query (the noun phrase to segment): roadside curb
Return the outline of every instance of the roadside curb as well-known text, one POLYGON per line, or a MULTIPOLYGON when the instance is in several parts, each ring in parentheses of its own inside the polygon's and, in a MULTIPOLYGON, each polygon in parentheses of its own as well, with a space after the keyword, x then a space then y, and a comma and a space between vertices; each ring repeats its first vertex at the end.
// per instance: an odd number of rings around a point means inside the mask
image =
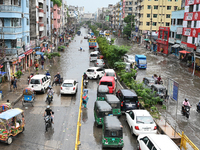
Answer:
POLYGON ((21 96, 18 96, 16 100, 12 102, 13 107, 23 96, 23 94, 19 95, 21 96))

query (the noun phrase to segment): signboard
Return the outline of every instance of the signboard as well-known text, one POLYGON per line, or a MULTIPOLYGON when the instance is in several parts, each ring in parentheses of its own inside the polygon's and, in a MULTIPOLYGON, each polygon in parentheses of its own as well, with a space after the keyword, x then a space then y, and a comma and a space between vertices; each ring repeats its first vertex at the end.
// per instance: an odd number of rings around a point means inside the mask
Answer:
POLYGON ((191 30, 192 29, 187 28, 189 29, 186 28, 184 31, 184 35, 190 36, 191 30))
POLYGON ((197 37, 198 36, 198 32, 197 29, 193 28, 184 28, 183 31, 183 35, 188 36, 197 37))
POLYGON ((18 55, 23 54, 21 53, 25 53, 24 52, 23 48, 19 48, 18 50, 17 48, 18 55))
POLYGON ((21 39, 17 39, 17 48, 21 48, 21 39))
POLYGON ((184 17, 185 22, 186 21, 191 20, 200 20, 200 12, 185 12, 184 17))
POLYGON ((178 82, 175 81, 171 79, 168 79, 168 93, 169 97, 176 101, 178 101, 178 92, 179 86, 178 82))

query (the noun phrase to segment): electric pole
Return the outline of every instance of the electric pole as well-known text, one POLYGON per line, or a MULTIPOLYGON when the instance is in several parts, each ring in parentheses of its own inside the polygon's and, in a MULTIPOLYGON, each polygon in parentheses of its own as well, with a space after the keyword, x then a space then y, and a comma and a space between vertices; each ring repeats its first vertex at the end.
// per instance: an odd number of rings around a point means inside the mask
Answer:
MULTIPOLYGON (((151 23, 150 30, 150 48, 151 48, 152 40, 152 5, 151 8, 151 12, 150 25, 151 23)), ((151 49, 150 49, 150 50, 151 50, 151 49)))

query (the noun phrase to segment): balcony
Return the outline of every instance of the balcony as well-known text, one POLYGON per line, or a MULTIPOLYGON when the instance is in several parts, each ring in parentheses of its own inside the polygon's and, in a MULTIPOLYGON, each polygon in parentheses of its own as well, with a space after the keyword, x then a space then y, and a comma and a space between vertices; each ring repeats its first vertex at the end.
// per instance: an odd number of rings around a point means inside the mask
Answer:
POLYGON ((6 48, 5 51, 6 49, 5 53, 6 51, 6 56, 12 55, 16 55, 17 53, 17 48, 6 48))
POLYGON ((45 11, 41 12, 38 13, 39 17, 44 17, 44 12, 45 11))
POLYGON ((39 8, 39 12, 45 13, 43 12, 45 11, 41 8, 39 8))
MULTIPOLYGON (((6 34, 20 33, 22 33, 22 27, 3 27, 3 33, 6 34)), ((2 27, 0 27, 0 31, 2 31, 2 27)))
POLYGON ((40 26, 39 29, 39 31, 44 31, 44 26, 40 26))
POLYGON ((22 12, 22 7, 20 6, 6 5, 0 5, 0 12, 22 12))

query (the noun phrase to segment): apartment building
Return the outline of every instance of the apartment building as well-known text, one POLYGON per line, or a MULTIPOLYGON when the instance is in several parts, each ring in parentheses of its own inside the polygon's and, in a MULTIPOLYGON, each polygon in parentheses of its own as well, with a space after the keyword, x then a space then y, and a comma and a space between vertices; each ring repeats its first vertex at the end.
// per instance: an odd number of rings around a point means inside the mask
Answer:
POLYGON ((124 18, 128 15, 135 15, 136 17, 137 13, 136 15, 137 11, 137 0, 126 0, 124 4, 125 4, 124 14, 125 12, 124 17, 124 18))
POLYGON ((1 60, 1 64, 4 63, 3 65, 4 67, 0 70, 2 71, 6 71, 7 73, 8 79, 10 79, 10 76, 14 74, 19 68, 24 69, 25 67, 26 66, 30 64, 30 58, 28 57, 30 48, 29 46, 30 42, 29 25, 30 25, 29 16, 29 1, 27 0, 1 0, 0 3, 0 38, 1 60), (2 57, 6 56, 3 62, 2 57), (2 52, 6 52, 3 55, 2 52))

